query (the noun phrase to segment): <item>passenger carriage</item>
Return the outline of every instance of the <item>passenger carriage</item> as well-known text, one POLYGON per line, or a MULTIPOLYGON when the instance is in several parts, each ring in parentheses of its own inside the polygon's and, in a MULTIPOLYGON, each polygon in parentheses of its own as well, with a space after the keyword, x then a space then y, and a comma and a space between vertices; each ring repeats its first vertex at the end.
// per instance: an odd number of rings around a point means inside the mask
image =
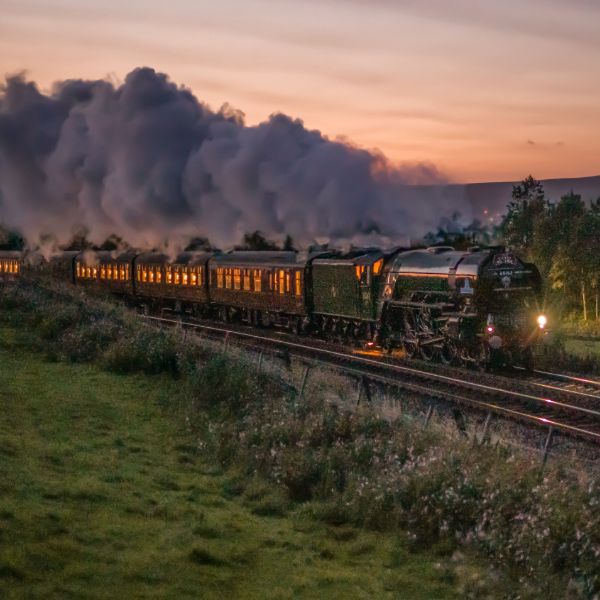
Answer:
POLYGON ((300 257, 298 253, 289 251, 272 252, 258 251, 236 251, 214 256, 209 262, 211 301, 221 319, 229 321, 239 320, 258 325, 274 325, 283 326, 298 331, 307 325, 306 287, 305 272, 307 259, 300 257))
POLYGON ((208 262, 215 254, 210 252, 187 252, 181 253, 171 262, 165 254, 153 252, 148 252, 137 255, 134 260, 135 279, 134 283, 135 293, 146 305, 172 308, 176 310, 190 310, 195 313, 203 313, 210 301, 208 281, 208 262))

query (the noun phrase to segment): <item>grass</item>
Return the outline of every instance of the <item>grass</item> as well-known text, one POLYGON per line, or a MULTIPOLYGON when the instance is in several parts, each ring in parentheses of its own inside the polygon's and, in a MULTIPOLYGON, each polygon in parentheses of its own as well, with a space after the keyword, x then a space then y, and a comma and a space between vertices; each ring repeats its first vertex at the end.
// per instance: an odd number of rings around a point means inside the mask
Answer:
POLYGON ((588 339, 566 338, 564 343, 566 352, 582 358, 589 357, 591 356, 596 358, 600 358, 600 339, 588 339))
POLYGON ((174 401, 181 383, 168 376, 116 375, 87 364, 47 362, 21 345, 21 332, 6 326, 0 329, 0 588, 2 597, 84 598, 226 598, 464 598, 465 586, 475 589, 482 574, 478 568, 454 568, 450 559, 410 551, 401 536, 349 527, 334 527, 315 521, 299 508, 288 509, 269 488, 247 487, 243 495, 231 491, 231 479, 201 453, 174 401))

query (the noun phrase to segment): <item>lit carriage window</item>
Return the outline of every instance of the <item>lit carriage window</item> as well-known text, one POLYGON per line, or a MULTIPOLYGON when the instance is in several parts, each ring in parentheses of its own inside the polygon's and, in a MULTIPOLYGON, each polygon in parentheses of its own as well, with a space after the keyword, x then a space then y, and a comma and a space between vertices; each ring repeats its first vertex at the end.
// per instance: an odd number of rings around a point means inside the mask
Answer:
POLYGON ((155 278, 154 267, 149 267, 148 272, 148 279, 149 283, 154 283, 155 278))
POLYGON ((227 289, 231 289, 232 287, 232 276, 231 269, 227 268, 225 270, 225 288, 227 289))
POLYGON ((284 294, 285 292, 285 275, 286 275, 285 271, 280 269, 278 273, 278 282, 279 294, 284 294))
POLYGON ((289 271, 286 271, 286 293, 290 293, 291 289, 291 276, 289 271))
POLYGON ((246 292, 251 290, 251 283, 250 270, 248 269, 244 269, 243 278, 243 288, 246 292))
POLYGON ((295 292, 296 296, 302 296, 302 292, 301 271, 297 270, 295 272, 295 292))
POLYGON ((168 284, 172 284, 173 280, 173 275, 171 267, 166 267, 166 283, 168 284))
POLYGON ((125 268, 124 266, 120 266, 119 271, 120 280, 124 281, 125 279, 125 268))
POLYGON ((191 268, 190 273, 190 285, 195 287, 198 283, 198 276, 196 272, 196 268, 191 268))
POLYGON ((136 279, 137 277, 137 281, 141 281, 141 269, 140 265, 137 265, 136 272, 137 272, 136 279))
POLYGON ((100 271, 100 277, 101 279, 105 279, 106 277, 106 270, 104 266, 102 265, 101 264, 100 271))
POLYGON ((118 280, 119 278, 119 269, 117 264, 114 264, 113 267, 113 278, 114 280, 118 280))
POLYGON ((182 269, 182 285, 188 285, 189 278, 188 274, 187 269, 188 268, 184 267, 182 269))
POLYGON ((146 266, 142 267, 142 282, 147 282, 148 278, 148 274, 146 266))
POLYGON ((98 270, 97 267, 93 267, 92 270, 92 277, 95 278, 97 277, 98 270))
POLYGON ((241 269, 237 268, 233 270, 234 284, 234 289, 239 290, 241 289, 241 269))
POLYGON ((262 290, 262 284, 261 271, 259 270, 254 270, 254 291, 260 293, 262 290))
POLYGON ((360 280, 364 270, 364 266, 361 266, 357 265, 356 267, 355 265, 355 270, 357 279, 360 280))
POLYGON ((219 288, 223 288, 224 286, 224 277, 223 268, 217 268, 217 287, 219 288))
POLYGON ((125 270, 125 276, 128 281, 130 278, 130 266, 128 265, 126 265, 125 270))
POLYGON ((179 268, 178 267, 174 267, 173 272, 173 281, 175 285, 179 285, 181 280, 179 268))
POLYGON ((76 273, 78 278, 82 277, 81 276, 81 266, 79 262, 77 262, 76 265, 76 273))
POLYGON ((155 278, 156 283, 161 283, 162 279, 162 271, 160 267, 156 267, 156 271, 155 278))
POLYGON ((20 269, 20 265, 18 261, 16 261, 15 264, 15 273, 19 273, 20 269))
POLYGON ((383 259, 378 259, 373 265, 373 274, 375 275, 379 275, 382 269, 383 265, 383 259))

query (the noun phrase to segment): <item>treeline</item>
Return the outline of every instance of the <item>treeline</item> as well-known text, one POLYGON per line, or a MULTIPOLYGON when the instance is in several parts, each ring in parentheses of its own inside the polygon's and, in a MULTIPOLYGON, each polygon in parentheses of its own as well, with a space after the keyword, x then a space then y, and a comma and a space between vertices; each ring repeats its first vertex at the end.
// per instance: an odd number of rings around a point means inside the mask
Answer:
POLYGON ((560 309, 577 313, 586 321, 591 318, 599 321, 600 281, 600 198, 586 202, 581 196, 572 191, 554 204, 546 198, 542 184, 531 176, 513 187, 512 198, 501 226, 501 232, 505 243, 524 257, 537 265, 545 281, 547 295, 560 304, 560 309))

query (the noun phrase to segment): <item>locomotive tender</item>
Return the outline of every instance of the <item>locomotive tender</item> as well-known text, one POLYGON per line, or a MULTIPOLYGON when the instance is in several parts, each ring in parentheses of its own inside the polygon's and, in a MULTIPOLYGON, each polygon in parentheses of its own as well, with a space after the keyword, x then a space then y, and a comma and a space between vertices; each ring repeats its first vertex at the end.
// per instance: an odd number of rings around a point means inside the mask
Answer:
MULTIPOLYGON (((160 253, 65 252, 53 257, 43 268, 53 276, 84 287, 107 290, 152 310, 167 308, 181 312, 262 326, 283 328, 298 334, 312 334, 354 345, 389 349, 402 348, 409 357, 483 367, 495 362, 531 367, 531 349, 546 327, 546 317, 540 313, 541 281, 537 268, 502 248, 495 247, 456 251, 447 245, 423 249, 384 251, 372 248, 348 252, 326 251, 302 254, 290 251, 183 252, 173 260, 160 253)), ((0 252, 0 282, 12 281, 21 276, 37 272, 25 254, 0 252)))

